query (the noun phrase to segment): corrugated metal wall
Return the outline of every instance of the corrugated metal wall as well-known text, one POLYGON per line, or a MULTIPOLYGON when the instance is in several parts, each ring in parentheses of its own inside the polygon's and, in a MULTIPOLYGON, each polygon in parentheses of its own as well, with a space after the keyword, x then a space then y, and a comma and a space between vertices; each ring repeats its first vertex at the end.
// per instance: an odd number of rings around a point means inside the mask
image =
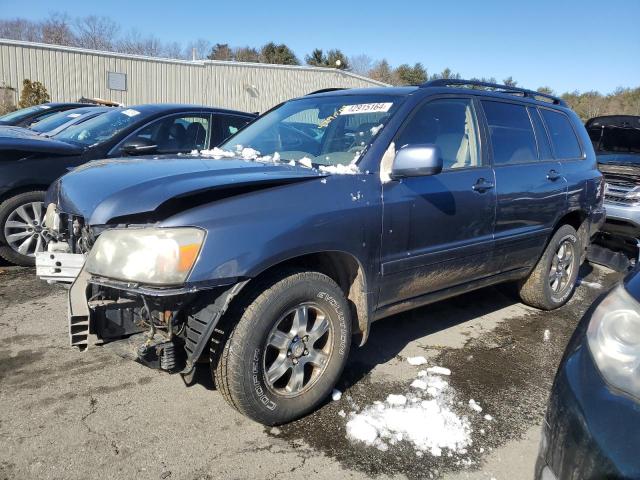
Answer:
POLYGON ((0 83, 16 88, 16 101, 24 78, 44 83, 53 101, 74 101, 82 97, 96 97, 131 105, 142 103, 193 103, 249 111, 263 111, 284 100, 324 88, 339 87, 365 87, 385 85, 367 78, 333 69, 306 67, 295 67, 227 62, 194 62, 118 54, 0 39, 0 83), (110 90, 107 85, 107 72, 126 73, 127 91, 110 90))

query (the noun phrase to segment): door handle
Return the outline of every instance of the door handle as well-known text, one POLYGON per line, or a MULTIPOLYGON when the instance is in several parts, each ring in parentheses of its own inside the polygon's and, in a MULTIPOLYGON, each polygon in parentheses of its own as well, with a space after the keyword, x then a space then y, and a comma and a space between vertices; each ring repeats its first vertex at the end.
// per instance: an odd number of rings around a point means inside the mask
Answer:
POLYGON ((494 184, 491 182, 486 181, 483 177, 477 180, 477 181, 472 187, 473 190, 479 193, 483 193, 493 188, 494 188, 494 184))
POLYGON ((546 177, 547 179, 551 181, 555 181, 559 179, 561 176, 561 174, 556 171, 557 170, 551 169, 548 173, 546 177))

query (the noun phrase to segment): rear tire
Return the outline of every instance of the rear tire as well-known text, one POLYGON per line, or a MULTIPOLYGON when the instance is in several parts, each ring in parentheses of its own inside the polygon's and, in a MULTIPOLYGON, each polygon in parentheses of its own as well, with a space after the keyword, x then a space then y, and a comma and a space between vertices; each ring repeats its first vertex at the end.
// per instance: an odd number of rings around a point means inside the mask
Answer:
POLYGON ((273 425, 289 422, 310 412, 327 398, 342 372, 348 356, 351 338, 351 322, 348 304, 343 293, 335 282, 327 276, 317 272, 290 270, 257 282, 244 299, 243 306, 237 309, 235 318, 241 317, 231 328, 221 353, 211 357, 213 376, 218 389, 229 404, 241 413, 262 424, 273 425))
POLYGON ((42 227, 45 211, 44 201, 45 191, 32 191, 16 195, 4 201, 0 206, 0 256, 12 264, 23 266, 35 266, 35 251, 46 251, 47 238, 42 227), (23 252, 18 250, 23 248, 23 252), (21 207, 25 208, 19 211, 21 207))
POLYGON ((528 277, 519 283, 519 296, 525 304, 544 310, 553 310, 565 304, 570 297, 575 287, 582 256, 581 242, 575 229, 569 225, 562 225, 552 237, 535 267, 528 277))

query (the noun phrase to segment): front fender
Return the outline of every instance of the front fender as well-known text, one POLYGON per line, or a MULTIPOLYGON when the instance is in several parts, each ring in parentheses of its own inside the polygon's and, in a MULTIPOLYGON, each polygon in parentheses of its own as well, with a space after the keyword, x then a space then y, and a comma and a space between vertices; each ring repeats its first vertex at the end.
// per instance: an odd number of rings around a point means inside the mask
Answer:
POLYGON ((284 185, 221 200, 182 212, 160 223, 164 227, 195 226, 205 229, 207 236, 199 257, 189 277, 189 283, 201 283, 236 278, 251 278, 270 267, 292 258, 311 253, 336 251, 348 253, 364 265, 368 275, 377 269, 381 226, 380 184, 373 175, 360 174, 356 175, 338 175, 310 180, 303 183, 284 185))

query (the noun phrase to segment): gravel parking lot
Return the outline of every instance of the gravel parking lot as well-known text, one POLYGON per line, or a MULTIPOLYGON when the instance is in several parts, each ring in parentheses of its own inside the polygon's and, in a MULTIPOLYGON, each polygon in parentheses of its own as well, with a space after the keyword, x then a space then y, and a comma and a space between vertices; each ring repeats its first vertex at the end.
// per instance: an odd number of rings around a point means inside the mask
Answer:
POLYGON ((137 478, 163 479, 264 478, 369 478, 528 479, 532 477, 541 424, 553 376, 565 346, 578 320, 595 297, 620 278, 619 274, 585 265, 582 271, 583 280, 569 304, 554 312, 538 312, 517 302, 506 287, 485 289, 375 323, 367 346, 354 350, 338 388, 344 393, 339 401, 329 400, 319 411, 297 422, 277 428, 265 428, 232 411, 214 389, 205 365, 197 373, 197 383, 187 388, 180 376, 161 373, 121 358, 107 348, 97 347, 81 353, 68 346, 66 319, 66 289, 38 281, 32 270, 0 265, 0 479, 137 478), (391 394, 413 398, 411 383, 429 365, 450 368, 451 376, 446 376, 448 407, 469 425, 472 442, 464 451, 437 456, 419 451, 404 438, 373 447, 346 438, 347 421, 391 394), (427 365, 413 366, 406 359, 425 356, 427 365))

